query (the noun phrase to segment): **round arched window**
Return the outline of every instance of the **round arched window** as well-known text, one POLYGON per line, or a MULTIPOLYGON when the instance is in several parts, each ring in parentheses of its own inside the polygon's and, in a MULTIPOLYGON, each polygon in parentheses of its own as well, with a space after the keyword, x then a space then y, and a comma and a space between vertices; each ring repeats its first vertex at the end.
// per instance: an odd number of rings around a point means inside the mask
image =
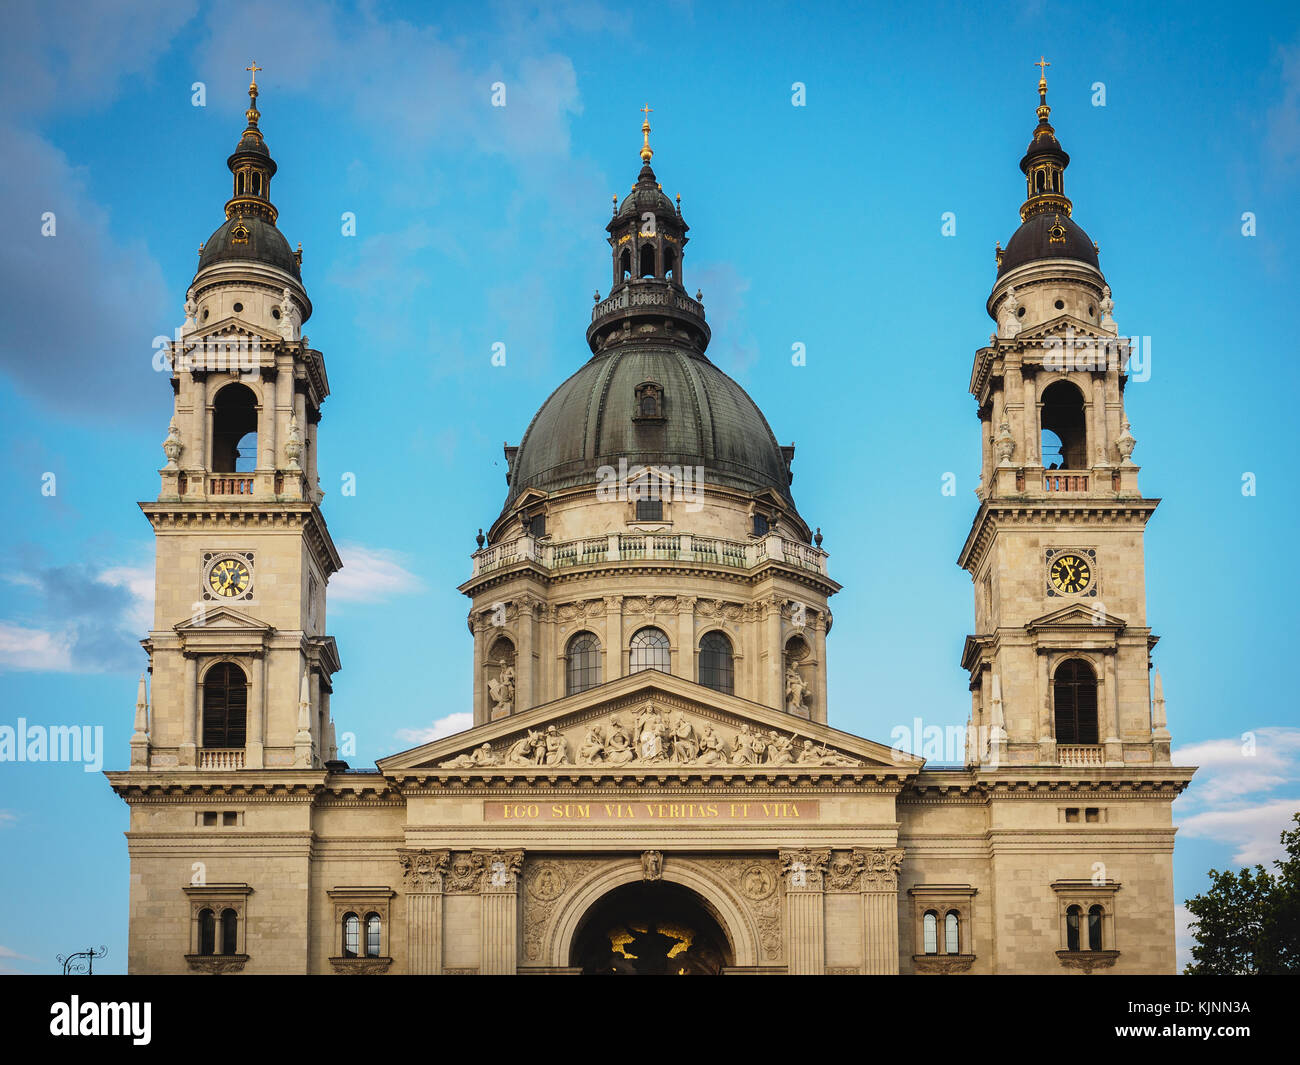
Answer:
POLYGON ((630 673, 651 669, 655 669, 665 673, 671 673, 671 661, 669 640, 664 632, 656 628, 650 627, 639 630, 633 637, 630 646, 630 673))

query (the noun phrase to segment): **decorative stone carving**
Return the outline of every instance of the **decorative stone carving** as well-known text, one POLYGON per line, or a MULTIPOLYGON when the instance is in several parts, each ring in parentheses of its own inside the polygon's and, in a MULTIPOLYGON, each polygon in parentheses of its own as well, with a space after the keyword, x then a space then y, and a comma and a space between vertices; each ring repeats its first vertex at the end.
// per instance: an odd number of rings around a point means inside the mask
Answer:
POLYGON ((864 889, 880 891, 897 891, 898 875, 904 855, 903 848, 875 848, 861 851, 855 850, 855 854, 860 853, 865 857, 865 864, 862 875, 864 889))
POLYGON ((647 850, 641 856, 643 881, 658 881, 663 879, 663 857, 661 852, 656 850, 647 850))
POLYGON ((196 319, 198 307, 196 300, 194 298, 194 291, 191 287, 187 292, 187 296, 184 305, 184 311, 185 317, 181 333, 186 334, 195 329, 197 324, 196 319))
POLYGON ((214 975, 236 973, 242 971, 250 957, 247 954, 241 955, 186 955, 186 962, 192 971, 214 975))
POLYGON ((174 470, 178 468, 178 461, 183 449, 181 434, 174 417, 170 421, 167 436, 161 445, 167 459, 165 469, 174 470))
POLYGON ((421 893, 435 891, 441 887, 443 875, 447 869, 450 855, 448 851, 432 851, 425 849, 418 850, 399 850, 398 859, 403 871, 403 880, 408 893, 421 893))
POLYGON ((525 955, 530 962, 536 962, 541 958, 546 935, 555 910, 570 887, 578 885, 594 871, 602 866, 605 862, 589 860, 568 861, 547 860, 534 864, 531 860, 523 875, 523 922, 522 933, 525 955))
POLYGON ((849 852, 834 852, 830 861, 827 878, 827 889, 835 891, 852 891, 857 887, 860 876, 867 866, 867 855, 862 849, 856 848, 849 852))
POLYGON ((562 866, 552 862, 546 862, 534 868, 530 877, 526 879, 526 888, 531 896, 541 902, 550 902, 560 897, 564 892, 566 884, 562 866))
POLYGON ((490 743, 485 742, 468 754, 464 754, 440 764, 442 768, 459 769, 465 769, 496 766, 498 762, 497 756, 492 750, 490 743))
POLYGON ((766 958, 770 961, 780 958, 782 950, 782 896, 777 890, 777 871, 775 863, 769 859, 759 860, 722 860, 706 863, 726 881, 738 890, 759 931, 759 940, 766 958))
POLYGON ((482 855, 485 864, 486 874, 485 887, 498 890, 508 890, 516 885, 517 877, 523 861, 523 851, 519 849, 513 850, 497 849, 482 855))
POLYGON ((488 681, 489 695, 493 702, 492 711, 493 716, 507 715, 513 712, 513 702, 515 694, 515 671, 513 665, 507 662, 502 666, 499 678, 488 681))
POLYGON ((915 972, 919 974, 927 974, 948 975, 966 972, 971 968, 975 960, 975 955, 913 955, 912 959, 915 972))
POLYGON ((450 859, 446 871, 444 889, 449 894, 463 894, 472 893, 478 890, 482 879, 485 867, 485 854, 480 852, 454 854, 450 859))
POLYGON ((780 869, 787 879, 787 889, 792 890, 821 890, 824 882, 824 874, 830 858, 830 849, 804 849, 795 851, 783 850, 779 852, 780 869))
POLYGON ((567 740, 557 729, 554 724, 547 727, 545 738, 545 765, 561 765, 569 763, 567 740))
POLYGON ((284 288, 279 306, 280 313, 279 328, 282 338, 287 341, 295 341, 294 307, 289 288, 284 288))
POLYGON ((505 765, 520 766, 534 765, 541 764, 544 760, 546 751, 544 735, 540 732, 529 729, 525 735, 513 743, 506 754, 505 765))
POLYGON ((592 724, 587 729, 585 739, 579 747, 577 754, 577 765, 596 765, 605 762, 605 739, 602 727, 598 724, 592 724))
POLYGON ((376 975, 386 973, 392 963, 392 958, 358 957, 354 958, 344 957, 333 957, 329 960, 334 973, 342 975, 376 975))
POLYGON ((1079 951, 1058 950, 1055 954, 1063 967, 1079 969, 1086 973, 1090 973, 1097 969, 1113 967, 1121 952, 1115 950, 1079 951))

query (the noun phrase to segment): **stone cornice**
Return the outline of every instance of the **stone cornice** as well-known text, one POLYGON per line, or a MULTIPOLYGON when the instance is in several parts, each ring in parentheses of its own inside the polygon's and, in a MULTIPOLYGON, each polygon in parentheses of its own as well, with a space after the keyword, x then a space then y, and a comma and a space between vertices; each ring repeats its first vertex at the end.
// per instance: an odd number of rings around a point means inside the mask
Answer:
POLYGON ((973 520, 971 529, 957 559, 957 564, 974 575, 984 554, 1000 526, 1007 525, 1078 523, 1093 526, 1144 527, 1161 500, 1157 498, 1066 497, 1046 499, 1023 498, 1003 500, 986 500, 982 502, 973 520))
POLYGON ((1063 792, 1073 796, 1083 793, 1104 793, 1117 798, 1175 797, 1186 788, 1195 771, 1194 767, 1157 767, 1133 765, 1117 767, 1082 768, 1051 766, 1007 766, 997 770, 980 769, 925 769, 905 783, 898 802, 927 803, 936 801, 1008 799, 1039 799, 1058 796, 1063 792))
POLYGON ((315 503, 265 500, 222 503, 199 501, 142 502, 138 504, 157 533, 162 531, 229 530, 299 530, 312 549, 316 561, 326 578, 342 568, 343 563, 329 533, 323 514, 315 503))

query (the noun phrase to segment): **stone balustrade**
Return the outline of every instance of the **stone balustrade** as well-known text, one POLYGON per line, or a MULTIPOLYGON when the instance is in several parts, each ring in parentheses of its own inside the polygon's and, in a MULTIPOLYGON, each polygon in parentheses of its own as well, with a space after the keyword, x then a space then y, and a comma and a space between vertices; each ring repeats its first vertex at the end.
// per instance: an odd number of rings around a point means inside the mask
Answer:
POLYGON ((198 768, 202 770, 242 770, 245 766, 245 751, 241 748, 235 749, 199 749, 198 768))
POLYGON ((530 562, 548 570, 631 561, 657 561, 705 564, 741 570, 751 569, 767 561, 783 562, 825 576, 827 553, 815 547, 770 533, 762 538, 746 542, 686 533, 611 533, 606 535, 552 543, 525 536, 473 552, 473 576, 477 577, 524 562, 530 562))
POLYGON ((1057 750, 1059 761, 1062 766, 1075 767, 1102 767, 1105 763, 1104 747, 1100 745, 1058 745, 1057 750))

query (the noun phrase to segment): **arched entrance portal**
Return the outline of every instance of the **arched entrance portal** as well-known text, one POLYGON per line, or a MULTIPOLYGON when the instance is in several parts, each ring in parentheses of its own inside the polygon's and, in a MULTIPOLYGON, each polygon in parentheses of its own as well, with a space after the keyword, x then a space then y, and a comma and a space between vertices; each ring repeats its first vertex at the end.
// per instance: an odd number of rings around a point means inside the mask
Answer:
POLYGON ((663 881, 628 883, 607 893, 586 912, 573 939, 570 964, 588 975, 717 975, 733 961, 730 943, 719 921, 705 901, 689 888, 663 881))

